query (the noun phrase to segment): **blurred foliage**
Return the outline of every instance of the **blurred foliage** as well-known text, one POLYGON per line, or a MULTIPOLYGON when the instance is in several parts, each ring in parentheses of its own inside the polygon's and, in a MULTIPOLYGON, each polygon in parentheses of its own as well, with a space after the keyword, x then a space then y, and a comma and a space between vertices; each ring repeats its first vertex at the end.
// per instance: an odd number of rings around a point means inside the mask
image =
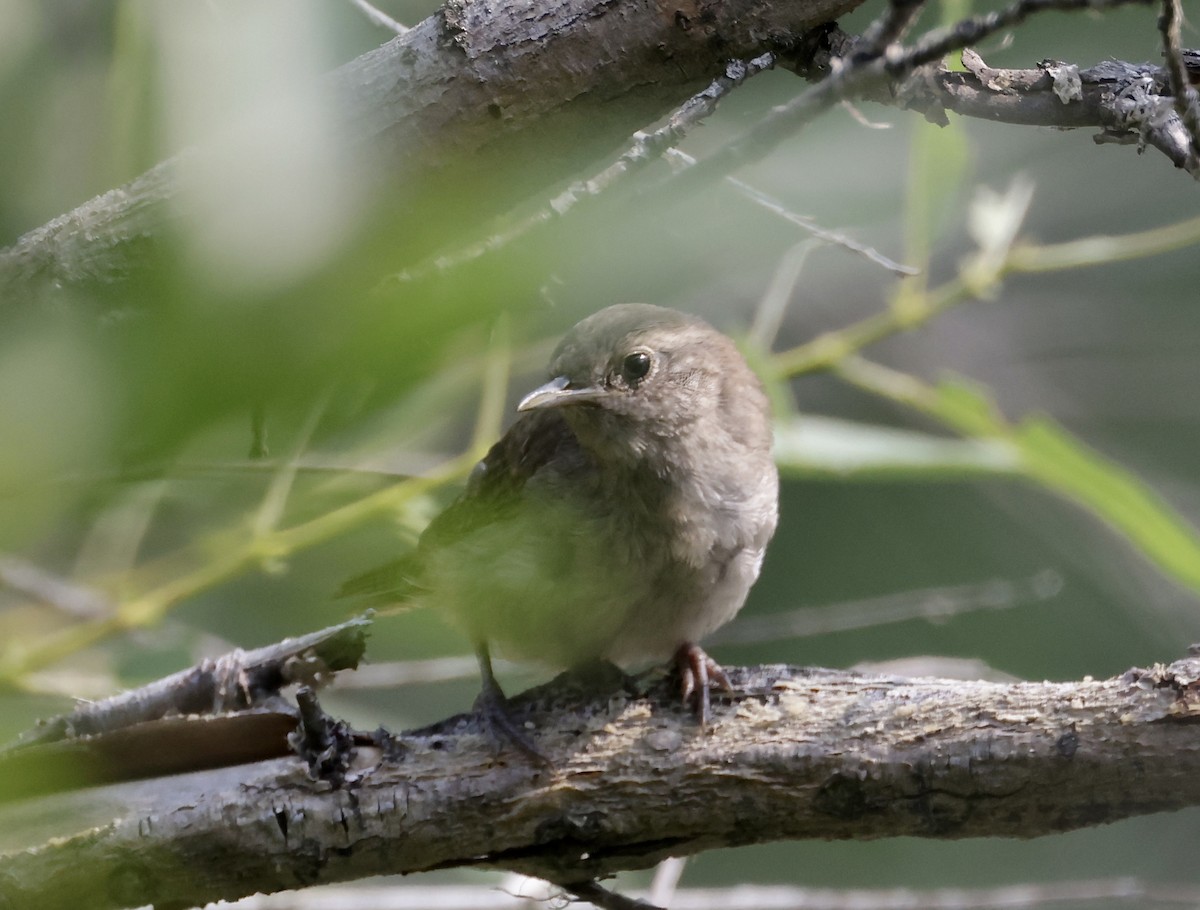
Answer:
MULTIPOLYGON (((100 598, 100 613, 81 616, 10 586, 0 597, 0 740, 69 703, 159 676, 231 646, 253 646, 332 623, 354 606, 332 599, 341 582, 409 547, 544 365, 550 341, 581 316, 617 300, 645 300, 701 313, 745 340, 780 409, 779 456, 786 475, 781 528, 745 615, 756 619, 837 602, 1055 572, 1064 582, 1055 596, 943 617, 721 649, 724 660, 842 663, 936 653, 980 658, 1006 672, 1037 678, 1105 674, 1178 654, 1199 634, 1200 522, 1200 313, 1194 186, 1153 153, 1094 146, 1087 135, 963 121, 941 130, 895 110, 865 106, 862 115, 892 128, 872 131, 838 110, 739 177, 799 211, 923 270, 903 280, 833 245, 806 244, 803 232, 723 185, 654 211, 626 199, 449 273, 387 282, 460 218, 467 197, 507 178, 494 172, 397 213, 386 188, 362 185, 356 148, 332 135, 319 75, 388 39, 347 4, 6 1, 0 12, 0 245, 193 144, 225 141, 207 164, 184 158, 178 207, 140 274, 112 284, 0 305, 0 550, 100 598), (252 460, 254 414, 262 414, 268 458, 252 460)), ((1122 9, 1105 16, 1040 18, 980 51, 991 65, 1029 66, 1046 56, 1081 63, 1158 57, 1153 9, 1122 9)), ((820 880, 929 882, 945 844, 783 846, 820 880)), ((386 692, 332 693, 330 706, 363 727, 427 722, 470 704, 473 680, 386 692)), ((1058 841, 1073 863, 1087 853, 1098 871, 1196 876, 1187 848, 1196 818, 1174 819, 1176 837, 1144 862, 1095 831, 1058 841)), ((683 147, 700 158, 797 91, 795 76, 775 71, 747 83, 683 147)), ((466 643, 437 617, 412 614, 379 621, 369 652, 377 661, 465 652, 466 643)), ((1059 872, 1036 845, 955 845, 987 882, 1059 872)), ((773 880, 783 867, 774 848, 705 868, 773 880)), ((384 9, 412 24, 434 6, 394 3, 384 9)), ((842 24, 857 29, 877 10, 871 6, 842 24)), ((487 235, 488 225, 459 225, 465 238, 487 235)))

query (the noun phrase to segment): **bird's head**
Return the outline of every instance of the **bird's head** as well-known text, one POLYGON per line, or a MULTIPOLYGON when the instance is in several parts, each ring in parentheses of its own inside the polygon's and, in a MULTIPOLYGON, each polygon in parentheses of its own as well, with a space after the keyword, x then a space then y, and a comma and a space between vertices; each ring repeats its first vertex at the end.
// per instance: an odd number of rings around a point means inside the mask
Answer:
POLYGON ((731 340, 698 317, 647 304, 619 304, 605 309, 581 321, 563 338, 550 361, 550 380, 524 397, 517 408, 522 412, 556 407, 588 447, 619 447, 639 451, 653 440, 683 437, 699 432, 738 437, 748 446, 770 445, 768 403, 758 380, 731 340))

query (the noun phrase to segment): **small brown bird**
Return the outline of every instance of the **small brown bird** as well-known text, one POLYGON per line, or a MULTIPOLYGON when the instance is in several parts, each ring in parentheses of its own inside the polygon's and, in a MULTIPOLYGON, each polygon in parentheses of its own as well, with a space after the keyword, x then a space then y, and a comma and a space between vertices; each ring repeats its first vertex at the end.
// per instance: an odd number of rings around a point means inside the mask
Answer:
POLYGON ((507 740, 536 755, 526 736, 507 721, 504 697, 491 673, 490 647, 512 657, 570 667, 601 659, 619 663, 675 657, 681 671, 684 700, 692 700, 702 724, 709 718, 709 681, 729 686, 724 674, 695 642, 731 619, 743 605, 777 523, 778 476, 772 457, 772 434, 768 402, 761 385, 731 340, 697 317, 655 306, 625 303, 605 309, 579 322, 558 345, 549 367, 550 380, 521 399, 518 419, 473 471, 464 494, 429 525, 419 544, 421 599, 449 612, 476 644, 483 680, 480 710, 507 740))

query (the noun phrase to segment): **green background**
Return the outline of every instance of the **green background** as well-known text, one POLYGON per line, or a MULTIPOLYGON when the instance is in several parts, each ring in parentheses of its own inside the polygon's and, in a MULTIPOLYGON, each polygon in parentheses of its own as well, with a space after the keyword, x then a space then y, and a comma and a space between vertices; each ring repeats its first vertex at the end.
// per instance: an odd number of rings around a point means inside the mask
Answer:
MULTIPOLYGON (((171 240, 144 281, 43 301, 0 301, 0 548, 118 595, 126 592, 118 570, 202 545, 216 549, 257 510, 272 474, 246 463, 251 409, 264 407, 272 454, 304 457, 283 523, 314 517, 385 482, 375 470, 415 471, 466 445, 479 396, 479 365, 497 315, 508 312, 514 362, 506 409, 539 379, 550 340, 580 317, 617 300, 642 300, 701 313, 734 334, 744 334, 783 256, 803 235, 718 184, 675 204, 612 206, 404 298, 363 293, 394 265, 387 252, 403 230, 364 198, 328 218, 317 256, 274 273, 235 277, 195 254, 186 231, 171 240)), ((1120 535, 1074 505, 1019 479, 964 477, 930 467, 911 476, 836 477, 788 474, 778 534, 743 617, 997 579, 1019 586, 1048 569, 1062 584, 1051 597, 1017 597, 1013 607, 712 650, 721 661, 838 665, 928 655, 979 659, 998 672, 1032 680, 1101 677, 1180 656, 1200 635, 1197 595, 1171 580, 1120 535)), ((1141 260, 1009 279, 991 301, 969 303, 867 351, 872 358, 931 381, 955 373, 982 385, 1010 419, 1046 412, 1098 452, 1136 474, 1191 523, 1200 523, 1200 258, 1192 248, 1141 260)), ((914 246, 913 193, 932 209, 930 285, 950 278, 970 250, 966 210, 979 185, 1002 191, 1020 173, 1036 185, 1023 236, 1047 242, 1148 229, 1195 215, 1197 186, 1155 151, 1093 144, 1088 130, 1065 132, 960 120, 938 132, 913 114, 863 103, 860 114, 890 129, 868 129, 839 107, 738 176, 800 212, 904 260, 914 246), (913 158, 919 141, 933 163, 913 158)), ((0 20, 0 245, 138 174, 176 149, 189 113, 168 54, 173 4, 3 0, 0 20)), ((790 843, 707 854, 689 862, 684 886, 761 882, 838 887, 936 887, 1138 876, 1151 883, 1196 882, 1200 814, 1188 811, 1033 841, 790 843)), ((250 647, 332 623, 353 608, 331 597, 342 580, 391 557, 407 535, 391 516, 187 598, 161 624, 110 640, 44 671, 60 690, 90 695, 152 679, 231 646, 250 647)), ((1105 59, 1159 59, 1154 8, 1137 7, 1096 15, 1047 14, 978 49, 991 66, 1028 67, 1047 57, 1087 66, 1105 59)), ((311 38, 304 66, 321 73, 388 40, 348 4, 291 3, 288 26, 259 33, 240 20, 242 3, 203 5, 231 57, 299 53, 297 34, 311 38)), ((895 279, 842 249, 819 247, 806 260, 774 348, 779 351, 883 309, 895 279)), ((423 723, 469 707, 477 682, 330 695, 327 707, 366 728, 423 723)), ((800 412, 941 433, 934 423, 823 375, 791 384, 800 412)), ((803 88, 796 76, 777 70, 750 81, 682 146, 700 158, 803 88)), ((380 621, 368 652, 374 661, 468 654, 468 643, 436 617, 414 614, 380 621)), ((0 740, 69 705, 65 697, 12 690, 0 695, 0 740)), ((11 592, 0 591, 0 639, 30 641, 60 621, 11 592)), ((432 11, 431 4, 379 4, 410 24, 432 11)), ((444 490, 400 521, 415 526, 454 491, 444 490)), ((505 678, 512 689, 545 677, 544 671, 516 668, 505 678)), ((871 3, 842 26, 855 31, 876 11, 871 3)), ((444 219, 457 202, 449 197, 423 217, 444 219)), ((241 103, 235 93, 210 98, 217 110, 241 103)))

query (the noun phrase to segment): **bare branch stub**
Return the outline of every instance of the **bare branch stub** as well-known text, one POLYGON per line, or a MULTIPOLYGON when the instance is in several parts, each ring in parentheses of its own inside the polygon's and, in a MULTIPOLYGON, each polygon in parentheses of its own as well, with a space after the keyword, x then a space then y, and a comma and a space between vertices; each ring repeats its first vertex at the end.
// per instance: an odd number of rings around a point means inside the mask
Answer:
POLYGON ((171 715, 196 715, 232 712, 257 707, 277 695, 282 687, 292 682, 310 682, 322 674, 356 667, 366 648, 366 636, 372 619, 360 616, 345 623, 247 652, 236 650, 136 689, 99 701, 80 705, 75 711, 48 719, 24 736, 14 748, 22 748, 80 736, 104 734, 171 715))
POLYGON ((296 752, 307 764, 310 777, 315 781, 325 781, 336 787, 342 787, 354 753, 354 738, 347 724, 331 717, 321 708, 315 692, 307 686, 301 686, 296 695, 300 721, 298 729, 288 736, 288 742, 296 752))
MULTIPOLYGON (((149 684, 97 702, 82 704, 70 713, 51 717, 0 751, 0 803, 42 794, 267 760, 289 754, 289 736, 297 728, 298 708, 280 694, 284 687, 294 683, 319 684, 340 670, 356 667, 365 649, 370 617, 360 617, 330 628, 247 652, 233 651, 149 684)), ((301 751, 326 778, 335 779, 339 758, 332 740, 346 731, 328 724, 328 741, 314 747, 319 715, 312 700, 301 751)))

